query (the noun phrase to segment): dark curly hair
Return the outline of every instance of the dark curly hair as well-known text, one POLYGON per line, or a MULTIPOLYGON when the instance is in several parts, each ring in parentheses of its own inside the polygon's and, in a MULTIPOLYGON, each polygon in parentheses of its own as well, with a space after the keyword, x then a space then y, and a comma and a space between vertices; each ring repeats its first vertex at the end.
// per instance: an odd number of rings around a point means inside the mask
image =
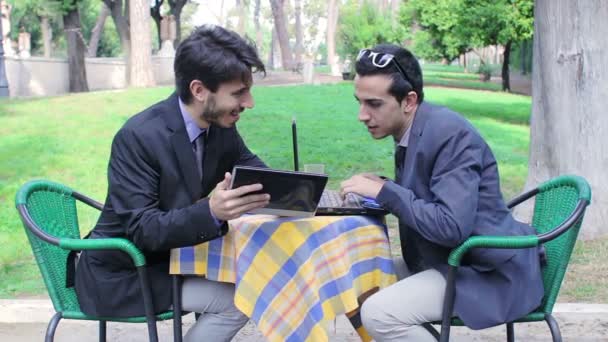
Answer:
POLYGON ((417 60, 411 52, 404 48, 391 44, 379 44, 372 48, 371 51, 393 55, 406 74, 409 81, 405 79, 397 67, 393 62, 389 63, 386 67, 382 68, 377 67, 373 64, 372 59, 365 55, 356 62, 355 69, 358 75, 365 76, 380 74, 384 74, 391 75, 393 81, 388 93, 394 96, 396 100, 400 103, 410 91, 414 91, 418 97, 418 103, 422 102, 424 97, 423 88, 423 79, 421 69, 417 60))
POLYGON ((258 55, 255 44, 249 39, 243 38, 233 31, 215 25, 204 25, 197 28, 185 39, 181 42, 177 49, 174 62, 176 89, 181 99, 186 103, 191 103, 192 95, 190 91, 190 83, 194 80, 200 80, 206 88, 215 93, 220 85, 225 82, 240 79, 245 82, 249 79, 251 72, 265 72, 265 67, 258 55))

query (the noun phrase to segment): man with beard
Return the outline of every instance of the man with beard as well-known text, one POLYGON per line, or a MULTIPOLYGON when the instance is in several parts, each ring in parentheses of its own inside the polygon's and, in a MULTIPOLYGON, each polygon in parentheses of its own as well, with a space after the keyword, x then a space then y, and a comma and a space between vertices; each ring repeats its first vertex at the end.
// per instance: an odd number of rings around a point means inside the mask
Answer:
MULTIPOLYGON (((252 108, 254 104, 251 92, 252 72, 266 72, 252 44, 231 31, 215 26, 204 26, 198 28, 178 46, 174 63, 176 92, 167 99, 156 104, 129 119, 114 137, 108 169, 108 193, 102 213, 89 238, 128 238, 145 254, 155 313, 170 309, 172 302, 169 268, 170 249, 199 244, 225 235, 228 229, 227 221, 253 209, 264 207, 269 202, 269 195, 256 193, 263 188, 259 183, 229 190, 232 168, 236 165, 265 166, 263 162, 246 147, 235 126, 245 108, 252 108)), ((128 255, 117 251, 85 251, 79 258, 75 281, 76 290, 82 311, 90 316, 145 316, 141 289, 136 269, 128 255)), ((201 277, 185 277, 182 289, 183 310, 203 313, 186 335, 186 340, 229 341, 249 319, 233 305, 234 284, 211 281, 201 277)))

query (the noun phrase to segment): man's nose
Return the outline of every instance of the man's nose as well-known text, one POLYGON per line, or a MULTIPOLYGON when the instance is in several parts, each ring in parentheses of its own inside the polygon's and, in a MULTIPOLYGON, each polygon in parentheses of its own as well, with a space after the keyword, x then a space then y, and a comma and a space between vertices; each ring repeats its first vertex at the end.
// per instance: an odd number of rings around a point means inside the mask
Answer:
POLYGON ((247 109, 253 108, 255 103, 252 95, 250 94, 252 93, 248 93, 244 95, 242 100, 240 104, 242 108, 249 108, 247 109))
POLYGON ((358 120, 363 122, 368 121, 371 117, 367 110, 366 109, 363 105, 360 105, 358 117, 358 120))

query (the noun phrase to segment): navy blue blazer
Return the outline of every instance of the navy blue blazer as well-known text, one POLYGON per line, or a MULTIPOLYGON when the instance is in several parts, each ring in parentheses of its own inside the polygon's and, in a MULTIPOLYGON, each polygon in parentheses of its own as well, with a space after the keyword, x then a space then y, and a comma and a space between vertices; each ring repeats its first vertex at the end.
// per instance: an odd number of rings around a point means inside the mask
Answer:
MULTIPOLYGON (((169 274, 169 251, 173 248, 194 245, 220 237, 227 232, 227 224, 218 227, 210 213, 208 195, 214 188, 235 165, 265 166, 263 162, 247 148, 235 127, 225 128, 210 125, 205 146, 202 181, 196 163, 196 158, 179 108, 177 95, 173 94, 167 99, 154 105, 129 119, 114 137, 108 169, 108 192, 103 211, 89 238, 121 237, 129 239, 145 254, 156 313, 166 310, 171 306, 171 278, 169 274)), ((85 251, 80 255, 75 280, 76 292, 83 312, 89 315, 119 317, 144 315, 143 301, 136 269, 127 254, 116 251, 85 251)))
MULTIPOLYGON (((411 128, 407 151, 401 173, 394 182, 386 182, 376 200, 398 218, 402 250, 406 264, 414 273, 433 267, 446 276, 448 256, 451 250, 472 236, 486 235, 507 236, 537 234, 533 228, 515 220, 504 202, 500 189, 497 163, 489 146, 471 124, 460 115, 447 108, 422 102, 417 109, 411 128)), ((454 311, 469 328, 481 329, 517 319, 537 308, 541 303, 544 294, 538 248, 525 249, 475 249, 466 255, 457 274, 454 311)))

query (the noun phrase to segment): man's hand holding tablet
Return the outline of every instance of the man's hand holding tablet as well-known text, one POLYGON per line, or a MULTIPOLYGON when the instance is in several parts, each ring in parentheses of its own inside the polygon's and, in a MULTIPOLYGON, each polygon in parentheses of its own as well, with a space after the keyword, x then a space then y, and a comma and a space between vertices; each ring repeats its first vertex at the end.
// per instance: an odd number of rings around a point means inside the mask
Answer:
POLYGON ((217 220, 225 221, 237 218, 247 212, 267 206, 270 200, 270 195, 266 193, 259 193, 263 188, 262 184, 257 183, 241 186, 233 189, 231 188, 232 178, 231 174, 226 171, 224 180, 217 185, 209 201, 210 210, 217 220))

